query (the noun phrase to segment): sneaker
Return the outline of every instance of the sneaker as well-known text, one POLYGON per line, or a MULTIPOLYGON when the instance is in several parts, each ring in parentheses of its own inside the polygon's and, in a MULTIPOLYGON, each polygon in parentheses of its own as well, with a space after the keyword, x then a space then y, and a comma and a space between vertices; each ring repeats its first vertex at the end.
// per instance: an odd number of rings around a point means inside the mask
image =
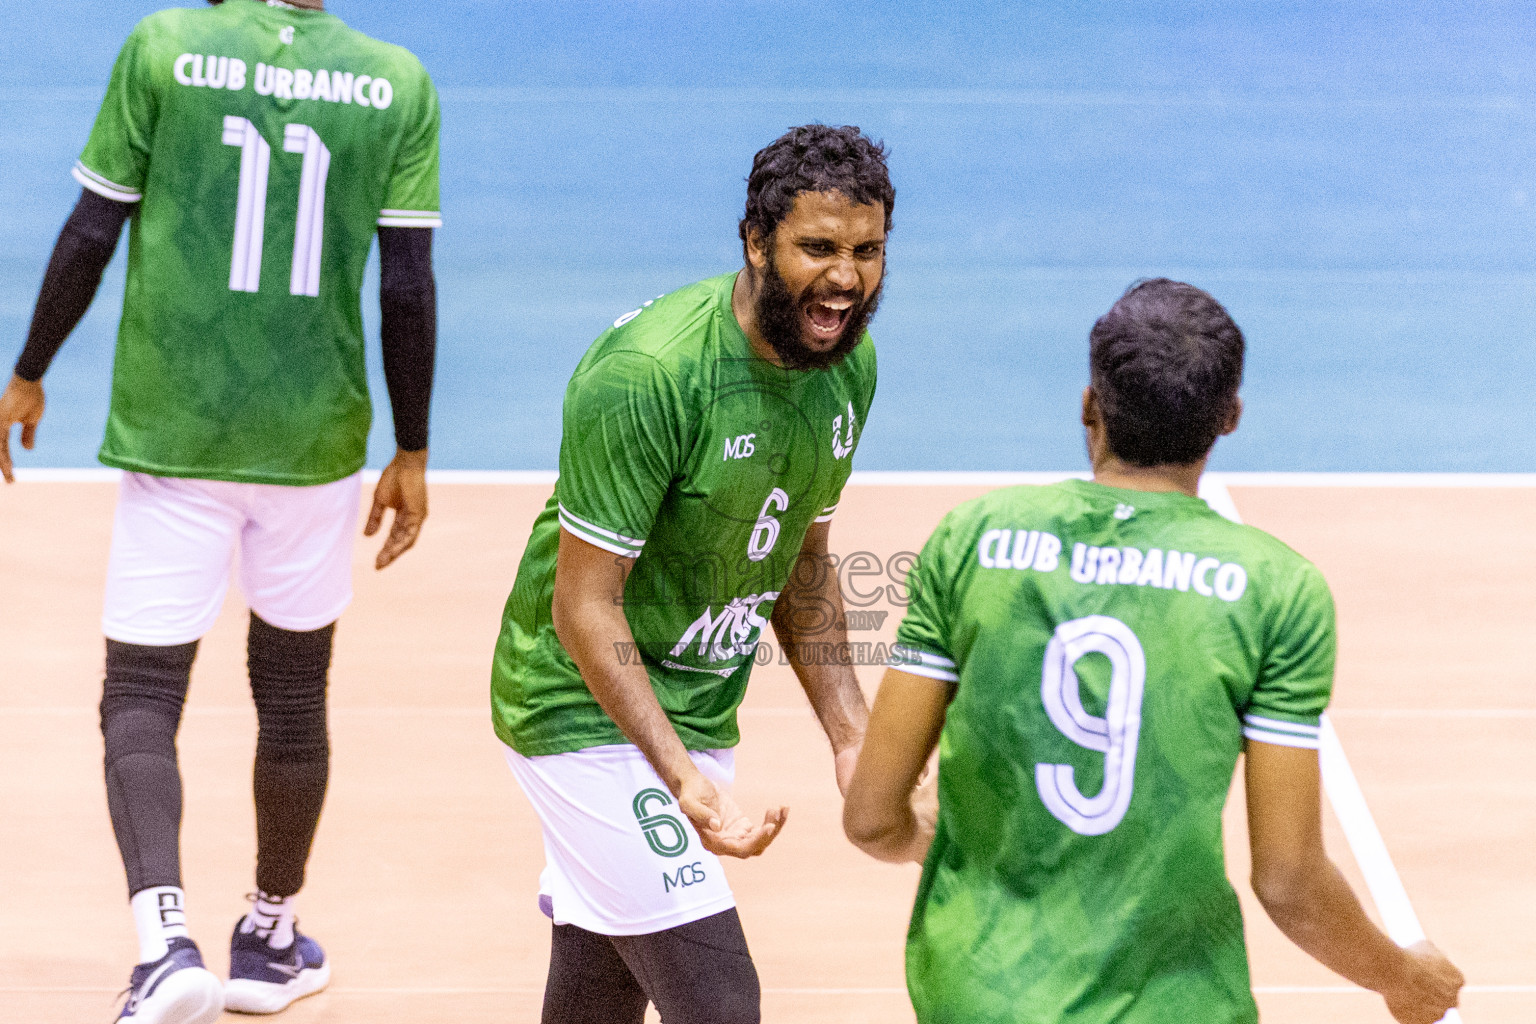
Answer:
POLYGON ((132 972, 126 1001, 117 1020, 119 1024, 210 1024, 219 1017, 224 1007, 223 989, 217 977, 206 969, 197 947, 190 939, 178 937, 168 941, 169 952, 157 961, 137 965, 132 972))
POLYGON ((230 980, 224 988, 224 1008, 232 1012, 259 1014, 276 1013, 286 1008, 296 1000, 323 990, 330 980, 330 966, 321 947, 312 939, 295 930, 293 944, 285 949, 273 949, 257 932, 244 933, 238 923, 231 940, 230 963, 230 980))

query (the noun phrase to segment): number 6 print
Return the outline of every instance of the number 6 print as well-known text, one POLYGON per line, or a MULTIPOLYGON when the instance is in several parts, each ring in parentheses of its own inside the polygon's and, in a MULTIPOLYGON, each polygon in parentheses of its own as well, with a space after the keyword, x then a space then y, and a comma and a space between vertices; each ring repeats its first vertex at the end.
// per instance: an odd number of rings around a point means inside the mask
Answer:
POLYGON ((1143 647, 1129 626, 1110 616, 1094 615, 1062 623, 1047 646, 1042 675, 1042 696, 1048 716, 1060 732, 1077 745, 1105 754, 1102 788, 1095 797, 1084 796, 1076 785, 1074 767, 1063 764, 1036 764, 1037 791, 1052 814, 1079 835, 1106 835, 1122 821, 1132 797, 1146 670, 1143 647), (1105 717, 1094 716, 1084 709, 1075 663, 1091 652, 1105 655, 1111 664, 1111 679, 1105 717))
POLYGON ((764 503, 749 540, 748 551, 748 559, 754 562, 761 561, 769 556, 776 544, 781 528, 780 522, 771 515, 771 511, 786 512, 789 506, 789 496, 781 489, 775 486, 764 503))

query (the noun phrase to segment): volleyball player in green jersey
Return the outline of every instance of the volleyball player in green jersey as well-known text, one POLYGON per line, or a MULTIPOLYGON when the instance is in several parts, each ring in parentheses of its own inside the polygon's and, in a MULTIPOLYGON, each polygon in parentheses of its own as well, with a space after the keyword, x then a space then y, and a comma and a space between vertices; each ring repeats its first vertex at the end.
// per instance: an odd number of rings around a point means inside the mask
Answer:
POLYGON ((1224 870, 1221 816, 1239 753, 1245 753, 1254 889, 1273 919, 1302 948, 1351 980, 1382 993, 1398 1021, 1429 1024, 1455 1004, 1462 976, 1430 945, 1401 950, 1372 924, 1322 848, 1317 746, 1334 671, 1334 608, 1316 568, 1272 536, 1222 518, 1195 495, 1214 440, 1238 425, 1243 335, 1214 298, 1191 286, 1160 279, 1134 285, 1094 327, 1083 411, 1094 480, 999 490, 952 510, 926 544, 911 579, 911 604, 897 634, 901 645, 881 688, 844 811, 848 836, 877 858, 925 860, 906 947, 909 990, 921 1024, 1235 1024, 1256 1021, 1238 901, 1224 870), (910 794, 935 743, 939 756, 937 833, 921 825, 910 794))
POLYGON ((101 711, 109 808, 125 866, 141 952, 120 1019, 145 1024, 210 1021, 222 1008, 271 1013, 324 986, 331 968, 318 944, 294 930, 293 896, 301 886, 329 775, 325 694, 335 621, 351 598, 351 552, 371 410, 366 382, 359 292, 373 236, 380 238, 383 353, 399 450, 379 483, 366 533, 376 532, 388 507, 397 510, 380 569, 412 546, 426 512, 427 419, 436 333, 430 229, 438 225, 438 103, 430 78, 410 52, 356 33, 312 0, 289 4, 233 0, 211 8, 166 10, 142 20, 121 50, 92 133, 73 174, 85 189, 54 250, 25 348, 0 403, 0 469, 11 478, 6 435, 17 422, 30 449, 43 408, 42 373, 91 301, 125 221, 130 223, 127 281, 102 462, 124 469, 106 588, 107 671, 101 711), (254 908, 235 928, 227 989, 206 970, 186 930, 178 848, 181 802, 175 738, 198 640, 218 616, 237 545, 242 590, 251 610, 248 665, 260 726, 254 774, 258 849, 254 908))
POLYGON ((759 1019, 759 983, 717 854, 744 857, 762 852, 786 821, 782 807, 754 825, 729 797, 737 714, 765 627, 771 622, 830 740, 840 787, 851 772, 868 712, 847 658, 807 656, 806 644, 847 650, 837 578, 825 565, 830 526, 875 391, 875 353, 864 328, 878 301, 894 196, 881 149, 852 128, 815 125, 793 129, 755 156, 741 228, 746 269, 682 288, 619 318, 587 351, 566 389, 559 481, 528 542, 504 616, 491 678, 494 725, 518 781, 540 816, 547 850, 539 903, 553 921, 552 953, 543 1011, 545 1024, 641 1024, 649 1000, 669 1024, 738 1024, 759 1019))

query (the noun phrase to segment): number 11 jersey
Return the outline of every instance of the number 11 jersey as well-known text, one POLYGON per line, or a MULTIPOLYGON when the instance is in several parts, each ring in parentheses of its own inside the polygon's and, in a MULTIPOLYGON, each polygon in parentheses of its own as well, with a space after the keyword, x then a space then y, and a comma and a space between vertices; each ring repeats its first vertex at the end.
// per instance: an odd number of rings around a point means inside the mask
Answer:
POLYGON ((376 226, 439 227, 439 101, 426 71, 410 52, 355 32, 331 14, 248 0, 229 0, 216 8, 164 10, 139 22, 121 51, 89 141, 73 172, 82 185, 110 199, 138 204, 130 226, 128 278, 115 358, 111 407, 100 460, 109 465, 159 475, 292 485, 324 484, 355 472, 364 462, 371 412, 366 381, 360 298, 363 274, 376 226))
POLYGON ((926 545, 911 578, 911 605, 898 631, 897 668, 957 684, 940 739, 940 817, 935 841, 925 864, 908 937, 908 985, 921 1023, 1249 1024, 1255 1020, 1238 899, 1225 873, 1221 815, 1244 739, 1315 749, 1334 674, 1335 626, 1331 594, 1317 569, 1271 535, 1224 519, 1191 495, 1113 489, 1086 481, 996 491, 952 511, 926 545))

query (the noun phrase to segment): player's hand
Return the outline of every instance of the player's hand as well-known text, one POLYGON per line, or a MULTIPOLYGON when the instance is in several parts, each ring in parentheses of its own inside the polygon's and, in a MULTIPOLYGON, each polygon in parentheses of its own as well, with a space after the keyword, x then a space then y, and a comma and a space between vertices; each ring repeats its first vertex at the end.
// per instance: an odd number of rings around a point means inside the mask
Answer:
POLYGON ((416 541, 428 512, 428 504, 426 478, 427 449, 414 452, 399 451, 382 473, 375 491, 371 510, 364 531, 365 536, 373 536, 380 529, 387 509, 394 509, 395 513, 388 536, 376 559, 376 569, 382 570, 411 548, 416 541))
POLYGON ((28 450, 34 449, 37 426, 45 410, 45 395, 41 382, 30 382, 13 375, 4 392, 0 394, 0 474, 8 484, 14 482, 13 465, 9 448, 10 432, 12 425, 22 424, 21 445, 28 450))
POLYGON ((1382 992, 1390 1012, 1400 1024, 1435 1024, 1443 1018, 1449 1009, 1458 1005, 1460 989, 1465 981, 1463 974, 1431 943, 1424 941, 1409 947, 1404 951, 1408 962, 1400 981, 1382 992))
POLYGON ((684 777, 677 794, 680 807, 693 823, 705 848, 719 856, 729 856, 743 859, 761 855, 778 835, 787 820, 787 807, 767 810, 762 824, 756 824, 745 814, 726 790, 717 786, 698 771, 684 777))

